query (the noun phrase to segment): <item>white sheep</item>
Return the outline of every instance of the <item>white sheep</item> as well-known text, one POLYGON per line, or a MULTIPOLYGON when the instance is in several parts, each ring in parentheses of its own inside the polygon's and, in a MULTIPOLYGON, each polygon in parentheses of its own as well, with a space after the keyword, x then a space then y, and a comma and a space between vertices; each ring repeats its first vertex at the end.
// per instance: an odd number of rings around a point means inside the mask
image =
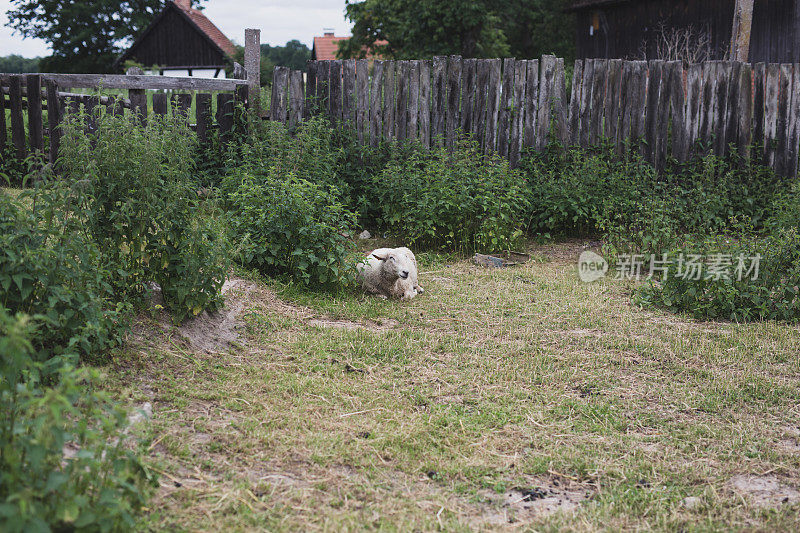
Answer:
POLYGON ((418 283, 418 272, 416 259, 412 251, 405 247, 398 248, 382 248, 372 251, 364 261, 357 266, 366 292, 379 295, 384 298, 389 297, 399 298, 403 300, 408 300, 425 291, 418 283))

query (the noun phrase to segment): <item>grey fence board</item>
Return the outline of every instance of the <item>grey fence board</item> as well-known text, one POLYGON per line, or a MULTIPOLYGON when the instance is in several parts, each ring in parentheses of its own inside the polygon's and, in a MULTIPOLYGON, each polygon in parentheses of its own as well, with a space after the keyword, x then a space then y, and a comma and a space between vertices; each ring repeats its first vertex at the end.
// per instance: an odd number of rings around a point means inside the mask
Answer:
POLYGON ((384 80, 383 97, 384 101, 383 116, 383 137, 387 140, 392 140, 395 135, 395 122, 396 104, 395 81, 395 76, 396 62, 392 61, 388 61, 384 63, 384 80))
POLYGON ((431 120, 431 144, 435 141, 438 145, 442 144, 444 138, 446 123, 446 74, 447 58, 443 56, 438 56, 433 58, 432 67, 432 97, 431 120))
POLYGON ((484 149, 486 154, 497 149, 497 125, 498 121, 501 75, 501 60, 497 59, 489 59, 489 69, 486 111, 486 124, 484 142, 484 149))
MULTIPOLYGON (((44 147, 43 136, 42 111, 42 101, 40 97, 28 98, 28 128, 30 145, 31 151, 42 152, 44 147)), ((41 95, 41 85, 42 79, 40 75, 29 75, 26 77, 28 94, 41 95)))
POLYGON ((378 146, 380 142, 382 131, 382 119, 383 109, 382 102, 384 61, 380 60, 375 60, 373 67, 373 74, 370 92, 370 145, 374 147, 378 146))
POLYGON ((447 92, 445 145, 449 148, 453 149, 457 135, 460 122, 461 87, 462 69, 462 58, 459 56, 450 56, 447 61, 447 92))
POLYGON ((409 86, 410 70, 408 61, 397 61, 397 72, 396 81, 397 91, 395 116, 396 124, 395 132, 397 141, 405 141, 408 136, 408 114, 409 86))
POLYGON ((462 66, 462 102, 460 128, 464 134, 471 135, 475 133, 474 126, 475 126, 474 111, 477 83, 477 66, 476 59, 464 59, 462 66))
POLYGON ((431 62, 426 60, 419 62, 420 93, 418 106, 419 138, 423 146, 429 147, 431 140, 431 62))
POLYGON ((343 99, 342 114, 343 122, 355 125, 356 121, 356 68, 356 59, 348 59, 343 62, 342 76, 343 84, 343 99))
POLYGON ((596 144, 603 134, 604 104, 606 96, 606 89, 608 74, 608 60, 595 60, 594 69, 594 74, 592 82, 592 98, 590 118, 590 129, 589 138, 592 145, 596 144))
POLYGON ((504 157, 508 157, 509 149, 511 116, 513 111, 513 89, 516 67, 516 62, 514 58, 506 58, 503 62, 502 85, 501 90, 500 103, 498 111, 498 137, 497 150, 500 155, 504 157))
POLYGON ((509 152, 509 159, 512 166, 516 166, 520 158, 520 153, 522 148, 524 127, 524 110, 527 70, 528 61, 516 61, 515 67, 513 89, 513 112, 511 118, 509 152))
POLYGON ((528 60, 526 69, 527 75, 526 80, 525 97, 523 105, 523 148, 528 149, 536 148, 536 141, 538 118, 539 92, 539 60, 528 60))
MULTIPOLYGON (((359 143, 363 145, 367 143, 369 136, 369 64, 368 60, 365 59, 356 61, 356 126, 359 143)), ((310 78, 307 79, 310 84, 310 78)))
POLYGON ((292 70, 289 75, 289 80, 288 105, 289 109, 288 114, 288 126, 292 128, 302 121, 305 114, 305 102, 303 80, 303 72, 298 70, 292 70))
POLYGON ((328 79, 329 87, 329 97, 330 101, 329 108, 329 116, 332 123, 337 125, 341 123, 343 117, 342 114, 343 105, 342 100, 342 60, 332 60, 330 64, 328 79))
POLYGON ((21 159, 25 158, 27 154, 27 149, 25 137, 25 128, 23 120, 22 97, 22 76, 11 76, 9 83, 10 108, 11 114, 10 120, 11 124, 11 135, 13 144, 16 150, 17 157, 21 159))
POLYGON ((569 111, 569 125, 571 134, 570 139, 570 144, 574 145, 578 145, 580 141, 580 118, 582 97, 583 79, 583 75, 585 60, 577 60, 574 65, 569 111))
POLYGON ((588 59, 584 61, 581 85, 581 95, 579 116, 578 137, 578 144, 582 147, 586 147, 590 144, 591 121, 591 107, 593 99, 593 84, 595 59, 588 59))
POLYGON ((409 83, 408 122, 407 132, 409 140, 415 140, 419 138, 418 129, 419 117, 420 109, 419 105, 420 95, 420 61, 409 61, 409 74, 410 78, 409 83))

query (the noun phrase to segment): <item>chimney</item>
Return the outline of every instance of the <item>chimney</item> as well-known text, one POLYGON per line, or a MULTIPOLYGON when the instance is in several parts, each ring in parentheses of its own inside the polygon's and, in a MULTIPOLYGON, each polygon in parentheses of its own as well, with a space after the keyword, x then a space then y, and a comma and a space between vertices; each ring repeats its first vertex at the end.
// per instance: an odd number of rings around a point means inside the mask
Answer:
POLYGON ((185 10, 190 10, 191 8, 192 0, 174 0, 174 3, 179 7, 185 10))
POLYGON ((326 37, 330 37, 334 36, 334 29, 332 28, 323 28, 324 36, 326 37))

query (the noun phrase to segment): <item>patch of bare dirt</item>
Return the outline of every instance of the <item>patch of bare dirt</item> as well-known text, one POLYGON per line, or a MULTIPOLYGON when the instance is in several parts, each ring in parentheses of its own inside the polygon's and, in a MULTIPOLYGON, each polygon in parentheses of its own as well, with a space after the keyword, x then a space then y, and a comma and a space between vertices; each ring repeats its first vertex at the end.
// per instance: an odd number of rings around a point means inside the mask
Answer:
MULTIPOLYGON (((230 346, 240 342, 241 338, 239 333, 243 326, 238 318, 249 304, 260 304, 276 314, 299 320, 306 325, 333 329, 383 331, 398 327, 398 322, 394 320, 375 321, 371 320, 354 321, 317 315, 312 309, 292 304, 280 299, 274 291, 260 287, 254 283, 240 278, 232 278, 225 281, 221 291, 224 298, 224 307, 219 311, 210 313, 205 311, 196 317, 187 319, 183 324, 176 328, 177 333, 186 341, 193 350, 202 353, 215 353, 227 350, 230 346)), ((156 284, 149 288, 152 292, 151 305, 159 311, 156 322, 163 331, 169 331, 172 326, 169 315, 162 310, 163 302, 160 289, 156 284)), ((150 331, 138 324, 134 329, 133 338, 139 343, 146 344, 150 342, 150 331)))
POLYGON ((755 475, 737 475, 730 480, 727 485, 730 490, 743 497, 754 506, 762 508, 772 508, 789 503, 800 502, 800 491, 783 483, 774 475, 759 476, 755 475))
POLYGON ((793 438, 787 438, 779 441, 778 445, 783 451, 788 452, 794 454, 800 454, 800 440, 793 438))
POLYGON ((564 481, 531 478, 527 486, 514 488, 502 494, 498 494, 488 490, 484 490, 479 493, 486 501, 484 512, 478 517, 473 517, 473 522, 477 522, 490 525, 513 524, 528 523, 548 515, 561 511, 568 512, 573 511, 583 502, 592 496, 593 492, 577 485, 573 486, 567 485, 564 481))
POLYGON ((223 309, 213 313, 203 312, 199 316, 189 319, 177 328, 180 335, 187 339, 193 349, 207 353, 212 353, 226 348, 240 339, 238 331, 241 327, 238 317, 246 306, 246 298, 258 288, 254 283, 240 279, 233 278, 225 281, 221 291, 225 300, 225 305, 223 309))

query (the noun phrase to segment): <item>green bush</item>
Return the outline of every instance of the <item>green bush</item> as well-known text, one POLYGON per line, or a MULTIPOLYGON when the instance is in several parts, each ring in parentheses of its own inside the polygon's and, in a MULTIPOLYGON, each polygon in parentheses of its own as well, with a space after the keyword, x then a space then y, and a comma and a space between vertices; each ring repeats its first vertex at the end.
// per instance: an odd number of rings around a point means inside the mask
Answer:
POLYGON ((220 290, 228 268, 224 234, 217 225, 200 216, 197 182, 193 178, 193 157, 196 139, 181 116, 153 117, 142 127, 133 115, 117 116, 104 114, 96 119, 96 132, 86 134, 82 122, 84 116, 69 116, 65 122, 58 166, 74 189, 81 189, 80 215, 90 237, 102 251, 102 259, 116 298, 121 302, 144 294, 147 282, 156 281, 164 290, 165 302, 177 321, 206 309, 213 310, 221 305, 220 290))
POLYGON ((701 240, 692 238, 682 247, 669 253, 669 267, 661 280, 651 280, 650 284, 639 291, 637 299, 642 303, 688 313, 696 318, 744 321, 775 319, 795 322, 800 320, 800 233, 795 229, 782 230, 771 236, 740 235, 736 238, 728 237, 712 237, 701 240), (703 258, 700 275, 690 276, 682 275, 688 271, 697 272, 686 265, 691 256, 703 258), (757 277, 748 271, 756 261, 758 265, 757 277), (714 271, 714 264, 721 270, 714 271), (720 276, 719 271, 728 273, 720 276))
POLYGON ((527 177, 531 210, 531 230, 546 236, 571 236, 580 235, 604 237, 612 250, 617 252, 656 253, 674 248, 685 234, 713 234, 731 230, 731 219, 748 218, 757 230, 763 228, 774 202, 788 187, 788 181, 777 176, 767 167, 743 161, 734 154, 725 160, 708 154, 682 165, 672 162, 659 176, 653 167, 634 155, 619 158, 610 144, 589 149, 563 149, 553 146, 543 153, 531 153, 522 160, 520 167, 527 177))
POLYGON ((127 307, 114 301, 107 280, 108 272, 103 269, 100 250, 83 230, 80 214, 75 212, 74 193, 67 187, 55 186, 38 192, 34 209, 19 204, 33 199, 25 195, 18 202, 0 193, 0 306, 14 313, 25 313, 32 316, 38 330, 32 341, 38 361, 49 361, 47 368, 52 374, 70 354, 89 357, 118 342, 127 314, 127 307))
POLYGON ((496 155, 483 156, 476 144, 464 142, 451 152, 445 149, 417 150, 409 155, 393 159, 379 175, 373 177, 372 186, 382 223, 393 234, 404 239, 404 244, 435 248, 447 248, 460 251, 499 251, 513 248, 524 235, 527 204, 524 179, 518 172, 510 169, 508 161, 496 155))
POLYGON ((332 286, 350 281, 354 276, 356 260, 354 254, 355 246, 351 238, 356 216, 340 203, 335 189, 299 178, 290 173, 286 176, 284 169, 274 168, 265 176, 228 177, 225 181, 224 188, 231 191, 228 200, 230 208, 230 231, 238 246, 238 254, 242 263, 270 275, 287 275, 304 285, 317 286, 332 286))
POLYGON ((127 449, 120 433, 126 423, 125 413, 92 387, 93 373, 87 370, 76 370, 68 365, 60 369, 57 384, 50 388, 41 386, 42 364, 34 359, 32 322, 22 314, 12 319, 0 305, 0 530, 8 532, 64 531, 79 530, 98 531, 129 530, 134 526, 136 513, 143 507, 154 481, 137 457, 127 449), (75 455, 66 454, 66 450, 73 450, 75 455))

